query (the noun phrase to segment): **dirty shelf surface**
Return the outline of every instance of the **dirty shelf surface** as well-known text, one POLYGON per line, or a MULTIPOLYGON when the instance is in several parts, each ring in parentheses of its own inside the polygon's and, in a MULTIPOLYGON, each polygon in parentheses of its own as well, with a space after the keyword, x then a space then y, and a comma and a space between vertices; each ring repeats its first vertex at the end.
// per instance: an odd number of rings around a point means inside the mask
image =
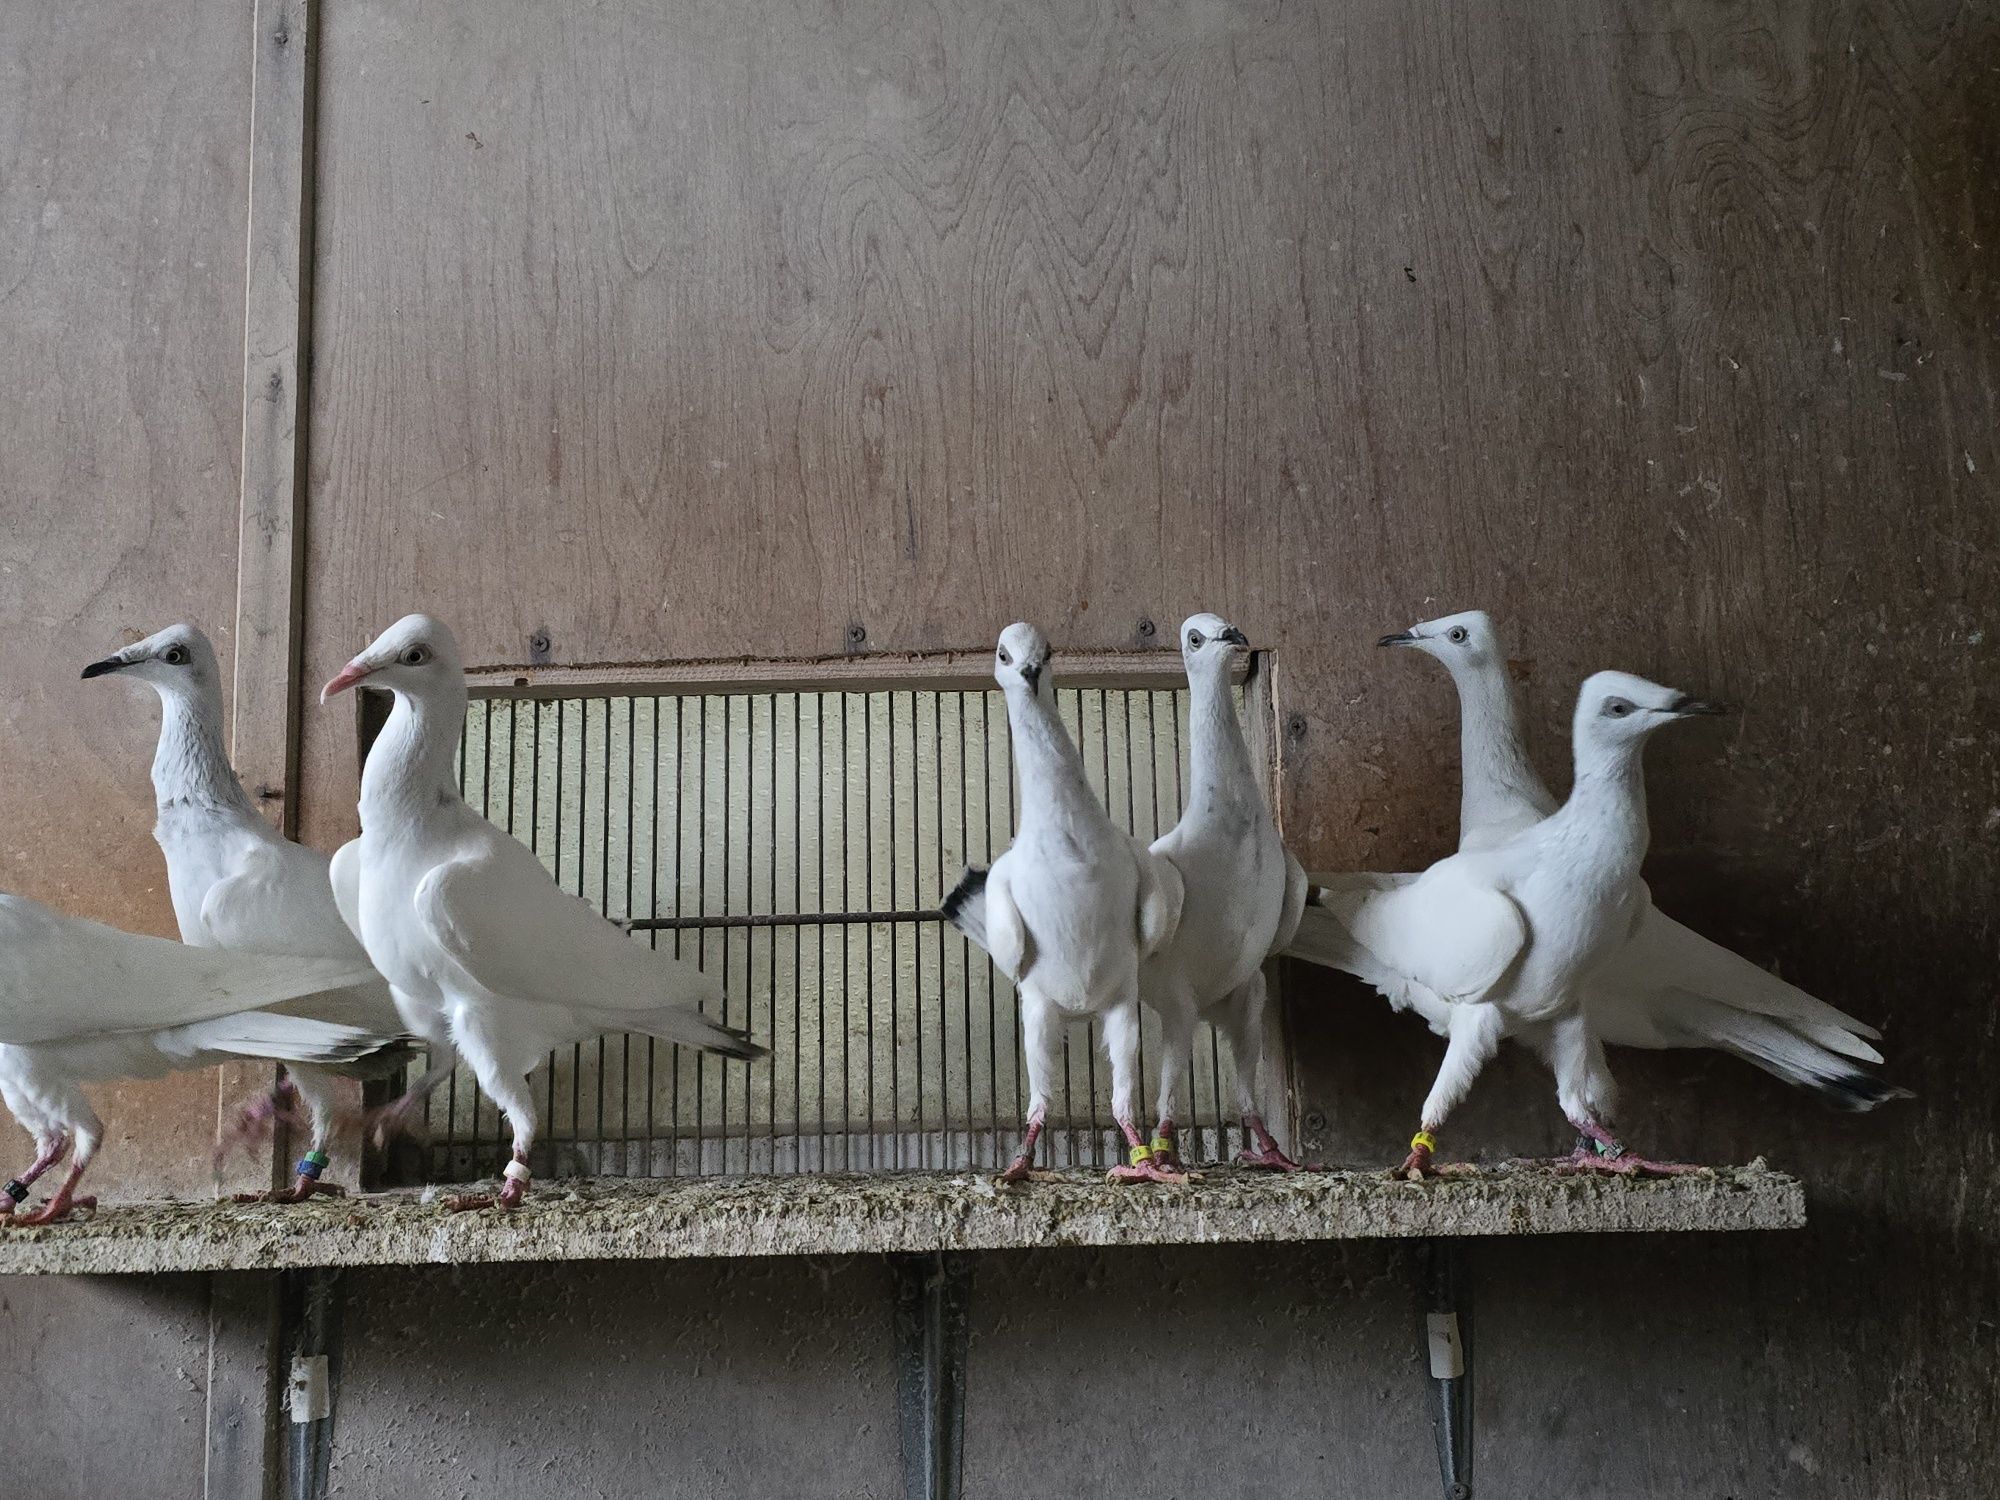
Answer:
POLYGON ((522 1210, 451 1213, 426 1190, 405 1190, 289 1206, 219 1202, 143 1204, 108 1208, 75 1223, 0 1230, 0 1274, 100 1274, 390 1265, 941 1251, 1134 1244, 1189 1244, 1593 1232, 1732 1231, 1794 1228, 1805 1223, 1803 1186, 1759 1161, 1648 1182, 1562 1175, 1530 1165, 1465 1170, 1420 1184, 1394 1180, 1377 1171, 1287 1175, 1220 1169, 1184 1187, 1115 1187, 1081 1170, 1006 1188, 982 1174, 934 1172, 635 1180, 557 1180, 538 1185, 522 1210))

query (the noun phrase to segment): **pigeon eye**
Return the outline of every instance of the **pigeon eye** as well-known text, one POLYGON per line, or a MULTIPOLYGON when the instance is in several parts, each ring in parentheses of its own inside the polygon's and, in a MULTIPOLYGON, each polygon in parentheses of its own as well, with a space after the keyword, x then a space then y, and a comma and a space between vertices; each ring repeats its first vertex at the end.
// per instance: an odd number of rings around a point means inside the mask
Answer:
POLYGON ((190 659, 190 654, 186 647, 174 644, 161 653, 160 660, 166 664, 173 666, 186 665, 190 659))
POLYGON ((998 661, 1002 665, 1011 665, 1012 659, 1008 651, 1004 648, 1000 648, 996 653, 998 661))
POLYGON ((405 650, 399 659, 402 664, 414 667, 421 666, 431 661, 432 653, 429 647, 422 644, 416 644, 405 650))
POLYGON ((1625 699, 1613 697, 1605 703, 1603 710, 1604 715, 1612 717, 1623 717, 1629 715, 1633 710, 1634 705, 1625 699))
POLYGON ((1447 639, 1456 644, 1463 644, 1469 639, 1469 633, 1465 626, 1454 626, 1447 633, 1447 639))
POLYGON ((1188 644, 1191 649, 1200 649, 1205 643, 1205 637, 1198 631, 1189 631, 1188 644))

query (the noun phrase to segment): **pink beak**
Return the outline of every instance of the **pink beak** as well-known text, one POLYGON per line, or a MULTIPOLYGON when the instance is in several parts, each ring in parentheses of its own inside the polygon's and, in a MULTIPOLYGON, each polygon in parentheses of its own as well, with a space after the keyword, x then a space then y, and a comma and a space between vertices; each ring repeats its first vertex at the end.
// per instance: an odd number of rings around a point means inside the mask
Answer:
POLYGON ((356 661, 352 661, 322 688, 320 699, 322 706, 333 697, 351 688, 372 674, 373 668, 356 661))

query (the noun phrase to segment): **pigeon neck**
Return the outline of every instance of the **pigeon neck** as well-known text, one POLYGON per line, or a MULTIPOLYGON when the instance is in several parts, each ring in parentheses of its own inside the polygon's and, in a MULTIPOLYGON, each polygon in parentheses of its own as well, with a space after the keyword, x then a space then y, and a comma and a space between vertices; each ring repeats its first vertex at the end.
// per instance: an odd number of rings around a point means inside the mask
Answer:
POLYGON ((190 804, 254 813, 254 808, 230 764, 223 738, 223 715, 219 692, 203 684, 190 689, 179 687, 161 691, 161 729, 151 772, 159 810, 190 804))
POLYGON ((1546 816, 1556 805, 1526 756, 1517 698, 1504 665, 1496 661, 1483 669, 1453 673, 1461 701, 1461 832, 1471 831, 1523 804, 1546 816))
POLYGON ((1024 684, 1008 684, 1006 693, 1014 758, 1021 784, 1020 825, 1023 830, 1050 820, 1073 821, 1079 815, 1102 815, 1084 773, 1081 758, 1053 706, 1053 684, 1047 700, 1024 684))
POLYGON ((462 687, 457 693, 430 698, 396 690, 390 714, 368 754, 362 773, 360 809, 364 828, 396 826, 414 810, 457 796, 454 755, 465 717, 465 696, 462 687))
POLYGON ((1190 673, 1190 792, 1188 807, 1191 812, 1240 803, 1246 790, 1255 788, 1256 778, 1249 749, 1237 712, 1226 666, 1200 670, 1200 675, 1190 673))
POLYGON ((1575 747, 1576 773, 1570 795, 1557 816, 1574 831, 1587 831, 1593 844, 1601 840, 1612 851, 1631 858, 1635 866, 1644 856, 1649 838, 1640 741, 1628 740, 1606 745, 1583 741, 1575 747))

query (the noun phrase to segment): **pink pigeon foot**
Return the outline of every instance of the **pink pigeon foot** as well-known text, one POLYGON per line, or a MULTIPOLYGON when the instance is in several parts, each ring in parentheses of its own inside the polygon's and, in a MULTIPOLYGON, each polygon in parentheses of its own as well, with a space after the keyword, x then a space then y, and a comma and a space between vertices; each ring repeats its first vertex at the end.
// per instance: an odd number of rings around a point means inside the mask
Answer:
POLYGON ((1696 1164, 1657 1162, 1628 1151, 1605 1127, 1594 1119, 1570 1119, 1582 1136, 1571 1155, 1555 1164, 1555 1170, 1569 1172, 1594 1172, 1625 1176, 1664 1176, 1683 1175, 1701 1170, 1696 1164))
POLYGON ((1324 1166, 1302 1164, 1288 1157, 1278 1145, 1258 1115, 1246 1115, 1245 1122, 1257 1143, 1257 1150, 1246 1150, 1238 1154, 1236 1161, 1239 1166, 1287 1172, 1323 1172, 1324 1166))
POLYGON ((518 1151, 503 1171, 504 1180, 498 1194, 483 1193, 451 1196, 443 1200, 445 1207, 452 1212, 471 1211, 491 1207, 507 1210, 519 1208, 526 1196, 531 1175, 522 1153, 518 1151))
POLYGON ((214 1149, 213 1162, 218 1169, 231 1153, 251 1141, 268 1138, 279 1126, 298 1131, 308 1130, 307 1123, 297 1109, 298 1100, 297 1091, 289 1079, 282 1079, 266 1095, 243 1107, 230 1127, 223 1132, 214 1149))
POLYGON ((1130 1183, 1143 1181, 1172 1185, 1185 1185, 1191 1180, 1187 1172, 1161 1166, 1156 1159, 1149 1158, 1135 1164, 1122 1164, 1109 1169, 1106 1180, 1110 1183, 1130 1183))
POLYGON ((1580 1147, 1569 1156, 1552 1163, 1553 1171, 1572 1173, 1595 1173, 1634 1177, 1687 1175, 1704 1169, 1696 1164, 1655 1161, 1621 1149, 1608 1155, 1594 1148, 1580 1147))
POLYGON ((21 1227, 32 1227, 64 1221, 75 1209, 95 1209, 97 1201, 94 1196, 76 1196, 75 1191, 83 1172, 82 1166, 73 1166, 57 1192, 45 1203, 29 1213, 12 1215, 0 1221, 21 1227))
POLYGON ((426 1095, 419 1093, 407 1093, 388 1103, 364 1112, 362 1119, 364 1137, 371 1146, 378 1150, 385 1148, 391 1140, 406 1135, 422 1140, 428 1138, 428 1129, 422 1113, 426 1095))
POLYGON ((1177 1138, 1177 1127, 1172 1119, 1162 1119, 1157 1125, 1151 1145, 1153 1161, 1165 1170, 1184 1173, 1187 1169, 1179 1154, 1177 1138))
POLYGON ((1033 1170, 1033 1161, 1038 1140, 1043 1128, 1043 1119, 1038 1114, 1030 1117, 1019 1152, 1007 1168, 997 1175, 996 1181, 1002 1183, 1016 1183, 1032 1177, 1046 1176, 1033 1170))
POLYGON ((298 1174, 291 1186, 262 1192, 240 1192, 232 1195, 233 1201, 240 1203, 262 1202, 282 1204, 295 1204, 308 1201, 316 1195, 344 1196, 347 1190, 337 1183, 322 1181, 304 1174, 298 1174))

